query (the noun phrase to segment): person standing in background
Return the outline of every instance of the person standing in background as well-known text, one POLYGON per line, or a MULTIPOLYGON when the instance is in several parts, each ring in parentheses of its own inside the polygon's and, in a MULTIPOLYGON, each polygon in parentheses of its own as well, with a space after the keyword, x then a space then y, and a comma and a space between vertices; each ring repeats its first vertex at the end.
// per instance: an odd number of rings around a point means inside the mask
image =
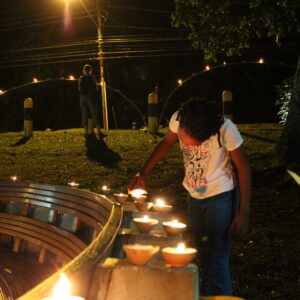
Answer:
POLYGON ((92 73, 92 65, 85 64, 83 68, 83 75, 79 79, 78 83, 78 87, 80 95, 80 105, 82 116, 82 125, 84 129, 85 133, 85 137, 87 138, 89 134, 88 129, 88 120, 91 115, 93 123, 97 130, 96 135, 97 139, 101 139, 102 135, 100 127, 100 123, 99 112, 97 104, 98 96, 98 86, 96 77, 92 73))

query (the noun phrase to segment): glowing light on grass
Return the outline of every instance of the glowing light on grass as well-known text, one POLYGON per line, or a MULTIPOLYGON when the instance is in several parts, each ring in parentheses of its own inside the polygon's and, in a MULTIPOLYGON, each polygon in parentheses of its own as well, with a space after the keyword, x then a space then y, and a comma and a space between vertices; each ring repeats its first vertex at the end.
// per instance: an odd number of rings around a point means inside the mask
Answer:
POLYGON ((10 175, 10 180, 14 182, 15 182, 19 179, 18 178, 16 175, 12 175, 11 177, 10 175))
POLYGON ((258 63, 263 64, 264 63, 264 59, 262 58, 260 58, 258 62, 258 63))

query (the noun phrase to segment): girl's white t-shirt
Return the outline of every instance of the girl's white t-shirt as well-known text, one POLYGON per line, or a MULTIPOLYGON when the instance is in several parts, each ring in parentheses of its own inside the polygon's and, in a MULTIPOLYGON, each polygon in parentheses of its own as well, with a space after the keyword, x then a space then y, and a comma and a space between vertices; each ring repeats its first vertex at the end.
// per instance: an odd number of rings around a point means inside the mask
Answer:
MULTIPOLYGON (((235 187, 235 182, 234 175, 230 161, 229 151, 232 151, 240 147, 243 142, 242 136, 233 122, 229 119, 225 119, 220 129, 220 139, 221 147, 220 147, 217 134, 215 134, 198 146, 190 146, 184 145, 180 140, 180 147, 183 153, 184 166, 185 170, 185 176, 183 180, 183 185, 193 198, 202 199, 209 197, 231 190, 235 187)), ((169 125, 170 130, 175 133, 178 134, 179 121, 176 120, 178 112, 175 112, 172 116, 169 125)))

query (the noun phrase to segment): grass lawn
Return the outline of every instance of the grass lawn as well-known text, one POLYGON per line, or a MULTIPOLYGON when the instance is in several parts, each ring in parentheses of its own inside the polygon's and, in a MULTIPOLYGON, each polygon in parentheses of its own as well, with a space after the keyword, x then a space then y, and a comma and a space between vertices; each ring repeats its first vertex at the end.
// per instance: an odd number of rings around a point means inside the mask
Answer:
MULTIPOLYGON (((245 238, 234 243, 232 259, 232 270, 235 293, 248 299, 260 300, 277 299, 298 299, 300 294, 300 239, 300 211, 299 207, 300 195, 300 189, 296 184, 287 174, 285 168, 278 163, 274 154, 276 143, 281 133, 281 126, 259 125, 239 125, 244 138, 246 150, 250 159, 253 177, 253 193, 251 211, 250 229, 245 238)), ((107 132, 104 145, 85 145, 82 129, 73 129, 53 132, 34 132, 34 137, 25 142, 22 138, 23 133, 0 133, 0 181, 7 181, 10 175, 17 175, 21 181, 63 185, 72 180, 80 183, 80 188, 98 192, 104 184, 109 185, 114 192, 126 191, 128 183, 132 177, 139 169, 152 150, 160 139, 138 130, 116 130, 107 132)), ((182 220, 187 222, 185 198, 186 193, 181 185, 183 174, 181 155, 178 144, 167 157, 153 170, 152 175, 149 179, 149 192, 151 197, 160 195, 166 197, 175 207, 174 214, 182 220)))

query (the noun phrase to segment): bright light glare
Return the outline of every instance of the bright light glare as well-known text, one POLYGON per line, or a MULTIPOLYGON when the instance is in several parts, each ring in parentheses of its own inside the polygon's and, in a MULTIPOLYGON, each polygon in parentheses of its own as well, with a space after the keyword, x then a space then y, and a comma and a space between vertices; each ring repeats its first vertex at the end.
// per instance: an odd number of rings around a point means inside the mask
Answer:
POLYGON ((62 273, 59 280, 54 288, 53 296, 58 299, 64 299, 68 297, 70 295, 71 291, 71 284, 69 280, 65 274, 63 273, 62 273))
POLYGON ((140 198, 142 195, 146 194, 146 191, 142 189, 135 189, 130 192, 132 196, 136 198, 140 198))
POLYGON ((143 217, 143 221, 149 221, 149 216, 145 215, 143 217))
POLYGON ((156 204, 159 206, 165 206, 165 204, 164 200, 163 200, 159 198, 157 199, 156 200, 156 204))
POLYGON ((176 250, 177 253, 184 253, 186 248, 184 243, 179 243, 176 250))

